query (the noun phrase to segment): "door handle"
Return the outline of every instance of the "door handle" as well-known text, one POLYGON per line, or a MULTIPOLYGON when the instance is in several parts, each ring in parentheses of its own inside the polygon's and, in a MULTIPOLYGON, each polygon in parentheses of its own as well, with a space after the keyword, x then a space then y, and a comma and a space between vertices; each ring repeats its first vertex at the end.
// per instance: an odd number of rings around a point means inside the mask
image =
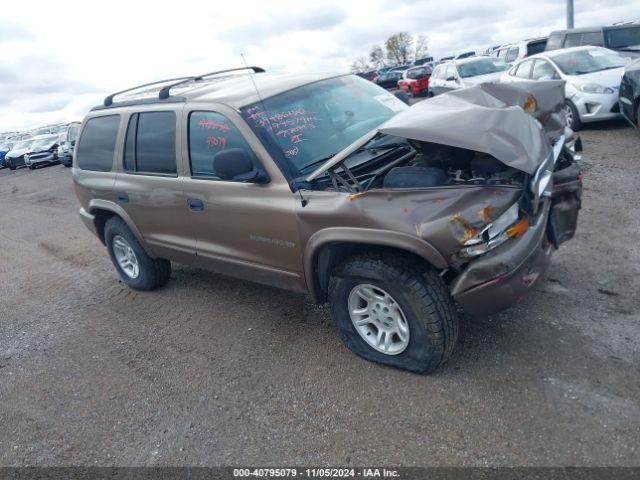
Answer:
POLYGON ((189 209, 193 211, 202 211, 204 208, 204 204, 202 200, 193 198, 189 198, 187 202, 188 204, 189 209))
POLYGON ((120 202, 124 203, 128 203, 129 201, 129 197, 127 193, 125 192, 117 192, 117 200, 120 202))

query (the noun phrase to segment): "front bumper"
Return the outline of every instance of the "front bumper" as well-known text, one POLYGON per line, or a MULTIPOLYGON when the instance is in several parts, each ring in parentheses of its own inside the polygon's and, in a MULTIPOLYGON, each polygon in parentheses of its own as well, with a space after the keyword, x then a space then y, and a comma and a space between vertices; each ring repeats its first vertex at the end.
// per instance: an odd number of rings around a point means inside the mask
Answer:
POLYGON ((25 158, 25 164, 28 166, 32 166, 44 163, 52 163, 58 161, 57 155, 53 153, 41 156, 30 156, 27 158, 25 158))
POLYGON ((495 313, 515 304, 520 303, 546 270, 550 262, 552 247, 546 235, 547 222, 549 217, 550 200, 547 200, 535 223, 521 237, 511 240, 471 263, 451 284, 451 292, 455 301, 469 313, 475 316, 482 316, 495 313))
POLYGON ((575 94, 571 99, 578 111, 581 122, 585 123, 604 120, 619 118, 620 116, 618 101, 618 91, 614 93, 608 94, 593 94, 581 92, 575 94))

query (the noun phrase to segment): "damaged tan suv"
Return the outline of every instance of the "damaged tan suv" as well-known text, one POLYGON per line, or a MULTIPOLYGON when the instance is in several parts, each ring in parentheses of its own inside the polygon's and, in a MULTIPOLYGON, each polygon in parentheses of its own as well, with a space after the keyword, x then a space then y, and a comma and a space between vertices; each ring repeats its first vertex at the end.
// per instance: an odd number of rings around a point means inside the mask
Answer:
POLYGON ((455 303, 473 315, 489 314, 519 302, 546 270, 552 250, 574 235, 580 203, 581 173, 576 160, 580 146, 562 120, 563 82, 542 82, 530 86, 482 85, 446 94, 409 107, 375 84, 353 75, 272 74, 254 66, 148 84, 109 96, 84 119, 74 159, 73 174, 83 222, 105 245, 122 280, 134 289, 152 290, 168 282, 172 261, 189 264, 297 292, 308 292, 319 303, 329 302, 332 316, 346 346, 364 358, 421 373, 434 370, 452 354, 459 330, 455 303))

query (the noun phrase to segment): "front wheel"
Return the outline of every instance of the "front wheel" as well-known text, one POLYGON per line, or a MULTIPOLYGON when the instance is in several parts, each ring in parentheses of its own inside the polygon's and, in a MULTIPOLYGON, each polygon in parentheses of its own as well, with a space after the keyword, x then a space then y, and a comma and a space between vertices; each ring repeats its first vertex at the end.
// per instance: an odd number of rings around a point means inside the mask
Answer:
POLYGON ((566 126, 570 128, 574 131, 579 131, 582 127, 582 123, 577 109, 574 104, 570 100, 566 100, 564 105, 563 110, 565 117, 565 122, 566 126))
POLYGON ((104 231, 105 242, 111 259, 123 282, 132 288, 140 290, 153 290, 166 284, 170 278, 171 266, 169 260, 150 257, 144 250, 125 222, 119 217, 113 217, 107 221, 104 231))
POLYGON ((458 321, 453 302, 443 281, 433 270, 417 267, 410 259, 400 256, 371 253, 353 257, 336 269, 329 283, 329 301, 333 319, 340 332, 342 340, 349 349, 366 359, 419 373, 434 371, 449 358, 457 341, 458 321))
POLYGON ((35 168, 35 166, 33 165, 28 165, 28 167, 30 170, 34 170, 35 168))
POLYGON ((8 166, 10 170, 16 170, 16 166, 12 160, 11 160, 9 161, 8 162, 8 166))

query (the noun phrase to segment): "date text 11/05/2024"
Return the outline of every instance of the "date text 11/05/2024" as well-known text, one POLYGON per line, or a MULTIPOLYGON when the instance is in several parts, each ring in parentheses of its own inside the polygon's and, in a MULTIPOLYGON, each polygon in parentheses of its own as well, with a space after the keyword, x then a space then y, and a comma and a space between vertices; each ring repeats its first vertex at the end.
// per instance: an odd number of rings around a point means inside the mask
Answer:
POLYGON ((382 468, 306 468, 302 469, 294 468, 241 468, 233 470, 233 477, 273 478, 283 477, 318 478, 400 478, 398 470, 382 468))

